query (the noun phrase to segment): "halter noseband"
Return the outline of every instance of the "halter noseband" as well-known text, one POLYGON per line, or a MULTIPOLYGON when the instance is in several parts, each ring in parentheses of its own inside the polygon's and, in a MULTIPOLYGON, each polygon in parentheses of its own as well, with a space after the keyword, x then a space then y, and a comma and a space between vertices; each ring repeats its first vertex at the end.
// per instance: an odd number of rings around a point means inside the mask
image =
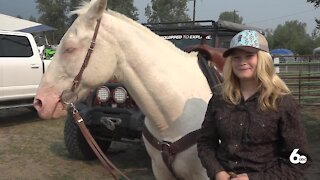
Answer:
POLYGON ((86 56, 82 65, 80 69, 78 74, 75 77, 72 83, 72 86, 70 90, 64 90, 61 95, 60 98, 64 104, 68 105, 75 102, 77 99, 78 98, 76 93, 75 92, 76 89, 79 85, 84 71, 87 66, 90 59, 92 53, 94 49, 97 36, 98 32, 100 26, 101 18, 98 18, 93 37, 92 38, 90 46, 87 52, 86 56))

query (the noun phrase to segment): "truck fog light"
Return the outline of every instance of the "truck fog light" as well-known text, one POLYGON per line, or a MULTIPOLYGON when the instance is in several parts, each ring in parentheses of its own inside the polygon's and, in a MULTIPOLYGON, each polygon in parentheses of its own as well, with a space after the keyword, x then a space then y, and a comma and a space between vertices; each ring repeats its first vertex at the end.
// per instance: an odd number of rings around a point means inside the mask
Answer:
POLYGON ((118 103, 124 103, 126 101, 127 97, 127 91, 122 87, 118 87, 114 90, 113 97, 115 102, 118 103))
POLYGON ((109 100, 110 96, 110 92, 109 88, 108 88, 105 86, 101 86, 97 91, 97 97, 100 102, 105 102, 109 100))

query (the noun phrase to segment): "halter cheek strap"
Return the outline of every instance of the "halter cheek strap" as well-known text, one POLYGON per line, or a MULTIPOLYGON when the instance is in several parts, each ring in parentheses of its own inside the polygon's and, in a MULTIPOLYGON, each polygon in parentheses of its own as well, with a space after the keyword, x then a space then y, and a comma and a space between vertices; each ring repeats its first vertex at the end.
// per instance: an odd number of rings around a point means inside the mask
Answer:
POLYGON ((114 171, 115 171, 126 180, 130 179, 118 169, 106 156, 101 149, 92 136, 90 132, 87 128, 82 118, 73 103, 77 100, 77 95, 75 92, 76 89, 79 85, 84 71, 88 64, 90 58, 95 46, 95 43, 100 25, 101 19, 100 17, 97 21, 97 22, 90 46, 87 52, 86 56, 78 74, 75 77, 72 84, 71 90, 64 90, 61 95, 60 98, 63 102, 63 103, 67 105, 71 105, 72 109, 73 117, 74 121, 78 126, 87 142, 102 164, 106 169, 110 172, 114 179, 119 179, 115 173, 114 171))
POLYGON ((82 76, 83 73, 88 64, 89 61, 92 53, 94 49, 97 36, 101 21, 101 19, 100 17, 97 21, 97 22, 90 46, 87 52, 86 56, 78 74, 75 77, 73 81, 72 88, 71 86, 71 90, 73 93, 78 86, 79 86, 82 76))

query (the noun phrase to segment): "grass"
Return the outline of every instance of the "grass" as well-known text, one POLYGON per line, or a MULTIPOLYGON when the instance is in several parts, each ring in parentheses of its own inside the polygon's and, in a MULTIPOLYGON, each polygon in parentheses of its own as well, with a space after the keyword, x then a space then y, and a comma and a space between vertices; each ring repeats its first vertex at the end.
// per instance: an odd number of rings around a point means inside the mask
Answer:
POLYGON ((318 118, 313 117, 307 114, 304 114, 304 123, 306 130, 307 135, 310 142, 311 143, 320 142, 320 119, 318 118))

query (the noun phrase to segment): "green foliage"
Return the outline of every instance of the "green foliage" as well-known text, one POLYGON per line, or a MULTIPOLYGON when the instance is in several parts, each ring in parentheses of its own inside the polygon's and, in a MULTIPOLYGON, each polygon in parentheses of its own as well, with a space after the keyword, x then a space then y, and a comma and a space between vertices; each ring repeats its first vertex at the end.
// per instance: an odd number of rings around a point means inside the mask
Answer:
MULTIPOLYGON (((313 3, 316 8, 319 8, 320 4, 320 0, 307 0, 308 3, 313 3)), ((316 28, 320 30, 320 19, 318 19, 316 18, 315 20, 317 24, 317 27, 316 28)))
POLYGON ((312 3, 313 3, 315 7, 319 7, 320 5, 320 0, 307 0, 307 2, 312 3))
MULTIPOLYGON (((135 20, 138 20, 138 12, 137 8, 133 5, 133 0, 108 0, 107 10, 108 9, 110 9, 116 11, 129 17, 135 20)), ((83 1, 84 0, 68 0, 70 1, 69 6, 69 10, 71 11, 75 10, 80 6, 83 1)), ((69 27, 76 18, 76 15, 74 15, 68 19, 68 25, 69 27)))
POLYGON ((316 45, 314 41, 306 32, 306 24, 304 23, 299 22, 296 20, 292 21, 286 21, 284 25, 278 25, 276 29, 274 30, 273 35, 270 32, 267 36, 267 37, 269 44, 270 49, 284 48, 289 49, 296 53, 297 54, 302 55, 311 54, 313 49, 317 46, 316 45))
POLYGON ((150 7, 149 3, 145 9, 145 14, 147 18, 147 22, 151 23, 168 22, 189 21, 191 20, 187 13, 186 12, 188 11, 187 6, 187 1, 189 0, 173 0, 175 1, 169 0, 151 0, 151 5, 150 7))
POLYGON ((30 16, 29 19, 29 21, 37 22, 36 18, 34 16, 30 16))
POLYGON ((61 38, 64 34, 67 28, 66 22, 67 18, 66 12, 67 14, 68 10, 68 1, 66 0, 36 0, 37 4, 37 8, 40 15, 39 19, 37 20, 41 23, 58 29, 54 32, 54 36, 49 36, 49 41, 53 44, 54 44, 58 43, 61 38))
MULTIPOLYGON (((58 29, 51 33, 54 35, 48 37, 50 44, 57 44, 60 40, 68 28, 72 23, 76 17, 74 16, 68 16, 69 12, 74 10, 78 8, 83 0, 36 0, 38 12, 40 13, 39 22, 58 29)), ((137 8, 133 4, 133 0, 108 0, 108 8, 112 9, 125 15, 135 20, 138 20, 138 15, 137 8)))
POLYGON ((237 14, 237 12, 235 9, 234 11, 230 11, 222 12, 219 16, 218 20, 222 20, 226 21, 233 22, 240 24, 243 24, 243 18, 237 14))
MULTIPOLYGON (((71 12, 79 8, 81 4, 84 1, 80 0, 69 0, 68 11, 71 12)), ((77 15, 73 15, 69 17, 68 18, 66 21, 68 27, 70 27, 74 21, 77 17, 77 15)))
POLYGON ((138 20, 138 10, 133 4, 133 0, 109 0, 108 3, 108 8, 123 14, 135 20, 138 20))
POLYGON ((316 23, 317 23, 317 27, 316 28, 320 30, 320 19, 315 19, 316 23))
MULTIPOLYGON (((125 15, 135 20, 138 20, 138 9, 134 6, 133 1, 134 0, 108 0, 108 4, 106 8, 111 9, 125 15)), ((69 5, 70 11, 72 11, 78 8, 83 0, 68 0, 70 1, 69 5)))
POLYGON ((81 0, 69 0, 69 10, 72 11, 76 10, 78 7, 79 9, 79 7, 83 1, 81 0))

